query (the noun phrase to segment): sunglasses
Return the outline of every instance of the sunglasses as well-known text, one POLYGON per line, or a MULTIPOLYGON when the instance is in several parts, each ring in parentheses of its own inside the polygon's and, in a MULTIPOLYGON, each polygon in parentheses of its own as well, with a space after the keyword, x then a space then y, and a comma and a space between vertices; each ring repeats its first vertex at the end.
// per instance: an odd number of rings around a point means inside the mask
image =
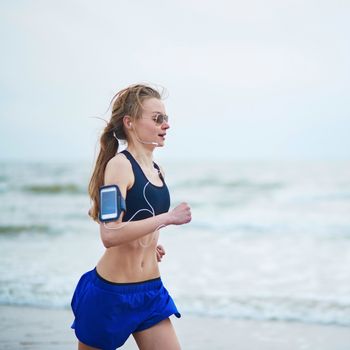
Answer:
POLYGON ((153 116, 152 115, 152 120, 158 125, 160 125, 164 123, 164 122, 168 122, 169 118, 168 115, 158 114, 153 116))

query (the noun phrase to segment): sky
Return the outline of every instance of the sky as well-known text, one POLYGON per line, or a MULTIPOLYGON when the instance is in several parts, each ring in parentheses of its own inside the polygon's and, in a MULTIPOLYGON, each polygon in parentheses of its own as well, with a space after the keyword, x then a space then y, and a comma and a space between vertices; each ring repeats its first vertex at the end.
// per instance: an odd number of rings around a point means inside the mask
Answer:
POLYGON ((2 46, 0 73, 0 159, 13 160, 42 160, 63 161, 90 160, 95 157, 100 133, 105 123, 93 117, 109 119, 108 108, 110 100, 117 91, 131 84, 142 82, 166 88, 165 104, 171 127, 168 133, 165 148, 156 152, 156 157, 170 159, 289 160, 350 160, 350 67, 350 1, 249 0, 245 1, 204 0, 150 1, 93 1, 89 0, 25 1, 14 0, 0 3, 0 35, 2 46))

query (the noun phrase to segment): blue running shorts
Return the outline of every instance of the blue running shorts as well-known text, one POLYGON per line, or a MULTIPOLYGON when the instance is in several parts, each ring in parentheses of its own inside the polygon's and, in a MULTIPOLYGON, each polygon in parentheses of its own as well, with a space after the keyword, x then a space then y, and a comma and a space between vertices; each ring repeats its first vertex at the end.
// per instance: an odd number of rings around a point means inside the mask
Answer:
POLYGON ((75 318, 71 328, 75 329, 75 333, 78 339, 83 343, 90 346, 105 350, 114 350, 123 345, 128 338, 132 333, 144 330, 153 326, 173 314, 177 317, 181 317, 174 302, 163 285, 160 277, 155 279, 133 283, 114 283, 106 280, 99 276, 96 268, 83 274, 78 283, 72 298, 71 305, 75 318))

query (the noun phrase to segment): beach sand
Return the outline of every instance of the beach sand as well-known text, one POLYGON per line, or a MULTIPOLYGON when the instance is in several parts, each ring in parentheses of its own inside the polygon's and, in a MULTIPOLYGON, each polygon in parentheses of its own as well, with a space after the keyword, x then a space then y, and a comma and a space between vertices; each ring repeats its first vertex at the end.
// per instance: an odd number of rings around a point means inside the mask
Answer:
MULTIPOLYGON (((350 350, 350 329, 345 327, 314 325, 289 322, 276 322, 241 320, 218 318, 202 317, 183 314, 181 319, 171 318, 175 327, 183 350, 204 350, 208 349, 215 350, 225 349, 254 350, 266 349, 271 350, 350 350)), ((16 350, 20 349, 35 350, 52 350, 77 349, 74 331, 70 327, 73 317, 70 310, 53 309, 13 306, 0 306, 0 350, 16 350)), ((132 335, 122 348, 129 350, 137 348, 132 335)))

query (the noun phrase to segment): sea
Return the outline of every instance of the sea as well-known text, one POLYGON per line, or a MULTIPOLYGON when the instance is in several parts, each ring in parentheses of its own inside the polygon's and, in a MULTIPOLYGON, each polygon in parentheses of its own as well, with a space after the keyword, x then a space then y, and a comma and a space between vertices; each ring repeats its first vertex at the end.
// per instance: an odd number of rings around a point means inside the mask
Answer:
MULTIPOLYGON (((169 226, 161 230, 160 242, 167 252, 160 265, 162 279, 182 314, 241 319, 285 321, 350 326, 350 161, 225 161, 209 160, 161 161, 171 195, 171 207, 186 201, 192 208, 192 221, 187 225, 169 226)), ((90 205, 87 188, 92 169, 92 163, 81 161, 67 163, 51 162, 4 162, 0 162, 0 305, 25 305, 54 308, 69 308, 74 289, 81 274, 94 268, 105 249, 100 239, 98 227, 87 215, 90 205)))

